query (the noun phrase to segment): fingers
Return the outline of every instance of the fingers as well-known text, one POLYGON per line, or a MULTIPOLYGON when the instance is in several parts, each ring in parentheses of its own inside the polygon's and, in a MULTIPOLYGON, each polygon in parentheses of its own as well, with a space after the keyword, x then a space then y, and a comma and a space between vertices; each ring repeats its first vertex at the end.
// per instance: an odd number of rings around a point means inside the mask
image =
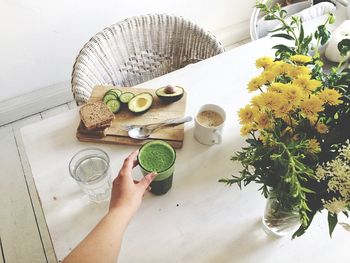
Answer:
MULTIPOLYGON (((134 184, 138 184, 140 181, 134 179, 134 181, 133 179, 134 184)), ((146 190, 149 191, 151 190, 151 188, 149 185, 146 190)))
POLYGON ((151 172, 153 173, 150 173, 145 176, 142 179, 137 185, 139 186, 142 191, 142 192, 146 191, 149 187, 150 184, 157 175, 157 173, 155 172, 151 172))
POLYGON ((124 172, 131 171, 138 163, 138 162, 136 158, 138 154, 138 150, 137 150, 133 152, 125 159, 122 167, 121 170, 126 171, 124 172))
POLYGON ((133 168, 137 166, 138 164, 138 160, 136 159, 138 158, 134 159, 133 164, 133 168))

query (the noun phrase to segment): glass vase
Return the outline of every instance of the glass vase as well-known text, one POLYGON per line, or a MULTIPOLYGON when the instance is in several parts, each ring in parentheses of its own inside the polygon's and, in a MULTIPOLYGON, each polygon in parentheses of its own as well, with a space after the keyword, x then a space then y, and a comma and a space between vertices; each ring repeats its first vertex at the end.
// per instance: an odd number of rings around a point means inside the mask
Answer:
POLYGON ((263 228, 267 234, 274 236, 279 237, 294 233, 300 225, 300 218, 299 213, 297 209, 286 209, 282 207, 277 199, 269 197, 266 204, 264 214, 262 220, 263 228))

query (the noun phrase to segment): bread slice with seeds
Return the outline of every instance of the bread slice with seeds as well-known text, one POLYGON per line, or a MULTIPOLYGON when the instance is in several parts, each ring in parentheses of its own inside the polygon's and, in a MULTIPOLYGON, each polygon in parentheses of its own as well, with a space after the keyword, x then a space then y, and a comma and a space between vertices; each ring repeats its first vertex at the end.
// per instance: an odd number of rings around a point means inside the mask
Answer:
POLYGON ((86 104, 80 108, 79 113, 80 113, 80 117, 83 123, 87 130, 93 130, 103 128, 105 128, 111 125, 111 121, 114 119, 114 115, 102 101, 97 101, 99 102, 90 103, 86 104))

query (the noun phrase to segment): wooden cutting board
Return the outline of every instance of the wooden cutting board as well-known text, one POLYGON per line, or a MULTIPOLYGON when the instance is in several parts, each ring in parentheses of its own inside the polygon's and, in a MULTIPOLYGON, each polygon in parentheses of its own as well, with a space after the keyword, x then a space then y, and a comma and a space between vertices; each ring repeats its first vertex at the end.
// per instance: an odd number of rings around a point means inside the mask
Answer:
POLYGON ((186 106, 186 92, 184 95, 179 101, 167 104, 162 103, 155 94, 155 89, 134 88, 106 86, 96 86, 92 92, 89 102, 94 102, 102 100, 103 96, 108 89, 117 88, 124 92, 128 91, 133 93, 136 95, 143 92, 150 92, 153 96, 154 99, 152 107, 146 112, 140 115, 135 114, 129 111, 127 107, 123 108, 116 114, 111 126, 105 130, 106 136, 99 138, 81 133, 77 130, 76 136, 79 141, 116 144, 141 145, 148 141, 158 139, 166 141, 171 144, 175 148, 182 148, 184 137, 184 124, 162 128, 156 131, 146 140, 138 140, 130 138, 125 130, 122 129, 122 125, 129 124, 145 124, 159 122, 171 118, 184 117, 186 106))

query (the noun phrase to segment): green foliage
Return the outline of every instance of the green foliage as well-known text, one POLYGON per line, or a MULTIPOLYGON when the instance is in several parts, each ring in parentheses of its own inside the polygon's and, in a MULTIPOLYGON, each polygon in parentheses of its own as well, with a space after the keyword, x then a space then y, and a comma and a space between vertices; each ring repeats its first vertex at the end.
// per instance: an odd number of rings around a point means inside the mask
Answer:
MULTIPOLYGON (((327 42, 331 35, 326 26, 335 22, 334 16, 330 14, 326 22, 318 27, 312 34, 306 35, 304 29, 302 21, 297 16, 287 19, 285 10, 278 4, 270 8, 265 4, 257 3, 256 7, 266 14, 265 20, 277 20, 280 24, 277 29, 273 30, 271 37, 286 39, 283 43, 274 46, 276 60, 283 60, 288 62, 293 55, 308 55, 312 52, 312 78, 322 81, 323 86, 319 88, 333 88, 341 93, 343 103, 339 105, 325 108, 324 113, 317 121, 321 121, 330 128, 329 134, 322 134, 312 133, 311 129, 306 125, 298 131, 301 136, 298 140, 286 139, 281 132, 285 128, 280 126, 274 129, 274 132, 267 132, 260 135, 266 138, 264 142, 254 136, 246 140, 247 145, 233 155, 230 160, 241 163, 242 168, 238 175, 233 175, 229 178, 220 179, 219 181, 228 185, 237 184, 241 188, 253 182, 262 185, 259 189, 265 198, 273 195, 286 209, 298 208, 301 224, 298 230, 293 234, 293 238, 301 236, 309 227, 316 213, 324 208, 321 200, 329 200, 335 195, 327 190, 327 184, 320 183, 316 178, 314 172, 319 163, 326 162, 334 158, 339 148, 350 136, 346 131, 350 130, 350 68, 341 69, 346 56, 350 51, 350 39, 345 39, 338 44, 338 49, 343 59, 336 68, 332 68, 331 73, 325 73, 323 69, 323 62, 319 53, 319 48, 327 42), (313 154, 308 151, 308 142, 309 138, 316 138, 321 144, 321 153, 313 154)), ((330 237, 337 223, 337 215, 329 213, 328 218, 329 231, 330 237)), ((284 83, 284 79, 278 79, 279 82, 284 83)), ((281 125, 276 122, 276 126, 281 125)))
POLYGON ((344 39, 338 43, 337 47, 340 52, 340 53, 342 56, 346 56, 350 50, 350 39, 344 39))
POLYGON ((303 235, 308 228, 311 224, 314 216, 316 212, 315 211, 311 211, 307 213, 308 215, 309 221, 308 219, 308 224, 306 225, 301 224, 300 226, 292 236, 293 239, 302 235, 303 235))
POLYGON ((243 168, 240 172, 240 176, 232 176, 232 178, 218 180, 229 185, 236 184, 241 188, 252 182, 258 183, 263 185, 260 189, 266 198, 270 195, 270 189, 274 189, 274 194, 278 200, 282 203, 284 207, 291 209, 295 206, 299 208, 302 225, 307 226, 309 222, 307 214, 310 210, 307 203, 307 194, 314 193, 314 191, 306 186, 305 182, 314 177, 312 168, 304 164, 304 161, 310 153, 308 153, 308 143, 304 140, 294 142, 292 141, 286 143, 281 141, 278 137, 273 136, 268 139, 268 147, 258 140, 252 139, 247 140, 249 146, 242 148, 242 151, 236 153, 230 160, 241 162, 243 168))
POLYGON ((330 212, 328 214, 329 233, 329 235, 332 236, 332 234, 338 222, 337 214, 334 214, 330 212))
POLYGON ((282 9, 280 5, 278 4, 270 8, 266 4, 258 3, 257 2, 256 7, 266 14, 264 18, 266 20, 274 20, 279 22, 280 26, 276 29, 271 31, 271 33, 275 33, 270 37, 278 37, 286 39, 292 41, 292 44, 290 46, 282 45, 278 45, 272 48, 276 50, 276 59, 283 59, 292 55, 299 54, 309 54, 309 52, 313 50, 316 51, 316 57, 317 55, 319 46, 323 45, 327 42, 330 37, 330 33, 327 29, 327 24, 333 24, 335 20, 334 14, 329 14, 329 17, 323 25, 320 25, 314 33, 309 35, 305 35, 303 24, 299 16, 292 16, 288 21, 286 15, 287 15, 286 11, 282 9), (311 43, 314 38, 316 42, 316 45, 311 43))

